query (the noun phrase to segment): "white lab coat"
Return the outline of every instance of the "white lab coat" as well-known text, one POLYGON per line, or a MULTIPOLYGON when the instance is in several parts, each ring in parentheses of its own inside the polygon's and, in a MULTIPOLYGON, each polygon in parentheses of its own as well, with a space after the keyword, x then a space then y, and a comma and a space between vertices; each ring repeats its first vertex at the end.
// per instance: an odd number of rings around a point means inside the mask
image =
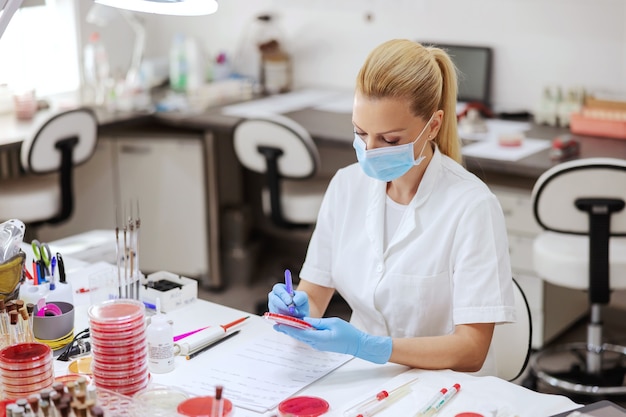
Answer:
MULTIPOLYGON (((300 277, 313 283, 336 289, 352 308, 351 323, 369 334, 397 337, 429 336, 451 334, 457 324, 514 321, 515 315, 512 277, 504 217, 498 201, 485 184, 436 148, 416 194, 408 206, 401 221, 386 250, 383 249, 386 193, 386 184, 365 175, 357 163, 339 170, 331 182, 324 198, 300 277)), ((493 374, 493 359, 490 351, 481 374, 493 374)))

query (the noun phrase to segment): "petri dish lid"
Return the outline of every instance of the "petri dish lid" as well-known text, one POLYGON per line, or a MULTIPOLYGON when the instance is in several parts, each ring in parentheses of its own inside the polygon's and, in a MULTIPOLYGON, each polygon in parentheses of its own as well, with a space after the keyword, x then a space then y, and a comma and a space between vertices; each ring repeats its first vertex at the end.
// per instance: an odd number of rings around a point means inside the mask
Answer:
POLYGON ((116 299, 114 300, 109 300, 90 306, 88 310, 88 314, 91 321, 101 324, 118 324, 143 320, 145 309, 143 303, 137 300, 127 299, 116 299))
POLYGON ((169 417, 177 414, 177 406, 188 399, 189 395, 179 390, 166 387, 154 387, 148 388, 135 394, 133 400, 135 415, 140 416, 165 417, 169 417))
POLYGON ((282 401, 279 405, 278 409, 282 416, 303 417, 316 417, 325 414, 329 409, 329 403, 323 399, 318 397, 304 396, 298 396, 300 397, 295 397, 282 401))
POLYGON ((41 343, 22 343, 4 348, 0 352, 0 362, 8 365, 13 364, 34 363, 32 362, 45 363, 51 361, 52 351, 48 345, 41 343))

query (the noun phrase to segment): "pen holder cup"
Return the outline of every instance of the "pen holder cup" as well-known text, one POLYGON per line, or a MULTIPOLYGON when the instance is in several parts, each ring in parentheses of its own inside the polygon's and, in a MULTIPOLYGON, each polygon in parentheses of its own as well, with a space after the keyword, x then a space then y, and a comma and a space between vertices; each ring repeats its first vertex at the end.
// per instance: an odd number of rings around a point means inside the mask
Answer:
POLYGON ((36 339, 41 342, 49 345, 54 349, 58 349, 64 347, 63 342, 68 341, 64 344, 70 343, 73 337, 75 312, 73 304, 65 302, 58 301, 46 304, 44 315, 37 315, 38 311, 33 314, 33 332, 36 339))
POLYGON ((23 268, 26 255, 22 251, 4 263, 0 265, 0 300, 8 301, 17 299, 19 293, 20 285, 23 280, 23 268))
POLYGON ((194 397, 186 400, 179 404, 177 410, 178 414, 183 416, 194 417, 230 417, 233 413, 233 405, 231 401, 223 398, 223 404, 221 416, 218 416, 219 413, 214 413, 213 408, 215 398, 212 396, 202 396, 200 397, 194 397))

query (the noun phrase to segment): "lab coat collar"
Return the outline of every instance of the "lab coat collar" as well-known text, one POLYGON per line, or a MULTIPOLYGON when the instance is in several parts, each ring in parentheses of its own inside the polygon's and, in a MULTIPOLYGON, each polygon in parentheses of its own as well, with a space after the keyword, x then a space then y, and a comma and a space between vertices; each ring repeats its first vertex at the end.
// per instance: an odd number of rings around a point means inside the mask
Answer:
POLYGON ((384 247, 384 243, 383 239, 384 235, 384 221, 386 198, 386 190, 387 186, 386 182, 373 179, 370 179, 369 194, 368 199, 369 203, 367 209, 365 226, 368 237, 374 248, 375 254, 383 254, 384 247))
MULTIPOLYGON (((435 143, 434 145, 433 156, 430 161, 423 176, 416 193, 409 204, 405 212, 398 228, 395 234, 389 243, 387 250, 391 249, 395 245, 407 237, 417 226, 418 210, 421 205, 425 204, 435 187, 436 181, 441 171, 442 156, 435 143)), ((384 219, 384 210, 383 217, 384 219)))

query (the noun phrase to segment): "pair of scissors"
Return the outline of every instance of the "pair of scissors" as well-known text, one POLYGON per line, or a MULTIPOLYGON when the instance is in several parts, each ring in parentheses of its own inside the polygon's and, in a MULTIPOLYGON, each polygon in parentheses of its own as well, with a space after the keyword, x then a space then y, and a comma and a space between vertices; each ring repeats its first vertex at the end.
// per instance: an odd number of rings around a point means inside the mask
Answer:
POLYGON ((52 258, 51 251, 47 243, 41 243, 37 240, 33 240, 31 244, 33 252, 35 258, 38 262, 42 262, 48 271, 50 270, 50 266, 52 258))

